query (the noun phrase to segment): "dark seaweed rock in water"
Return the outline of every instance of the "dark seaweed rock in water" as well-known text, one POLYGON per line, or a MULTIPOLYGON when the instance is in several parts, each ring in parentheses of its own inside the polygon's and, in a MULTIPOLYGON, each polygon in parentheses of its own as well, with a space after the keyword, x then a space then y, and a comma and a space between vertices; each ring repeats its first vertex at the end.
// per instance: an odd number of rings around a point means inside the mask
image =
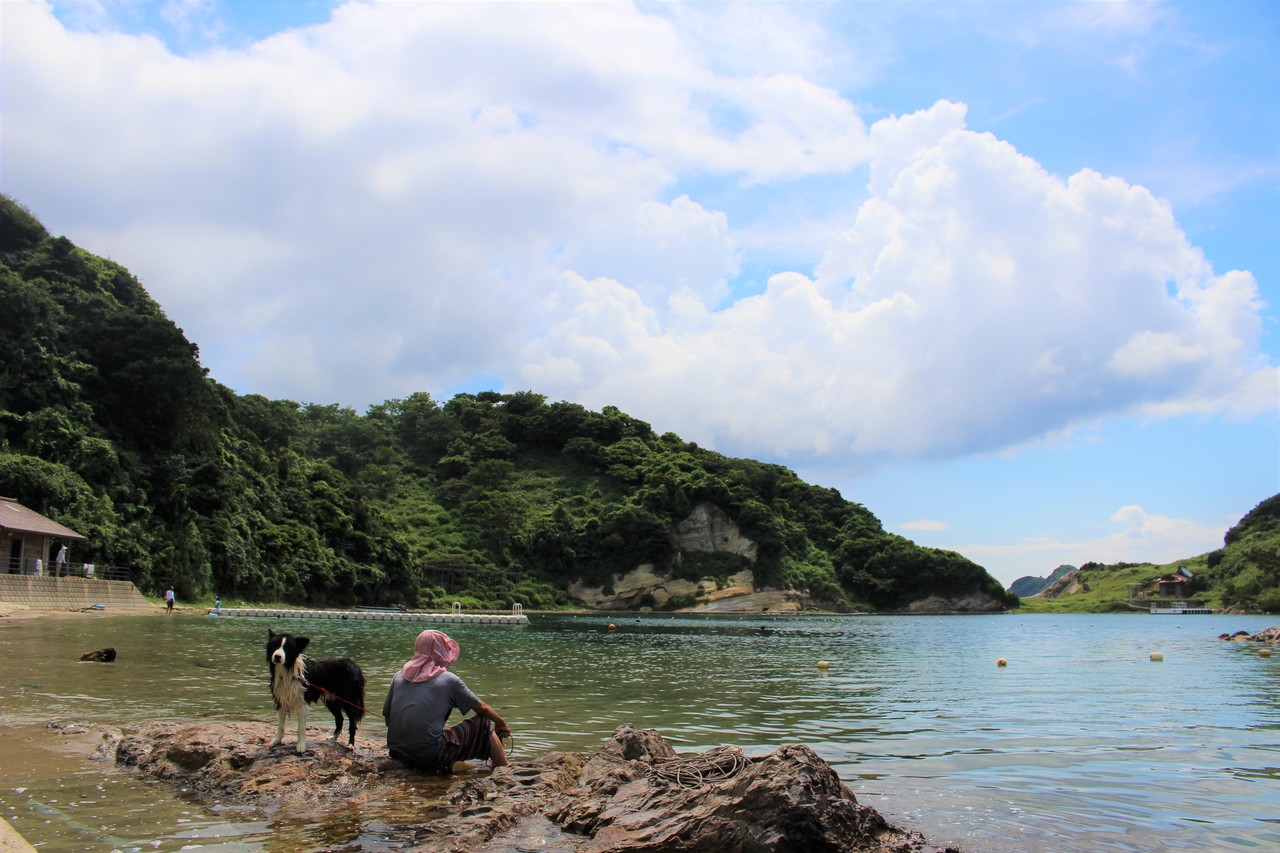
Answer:
POLYGON ((275 730, 269 723, 153 723, 120 740, 115 752, 118 763, 180 787, 208 803, 246 806, 295 821, 334 825, 334 844, 354 843, 350 822, 351 806, 358 806, 366 824, 378 823, 384 841, 398 849, 456 853, 494 853, 535 849, 549 853, 621 853, 627 851, 686 853, 806 853, 813 851, 884 853, 940 853, 917 833, 890 825, 877 811, 860 803, 827 764, 806 746, 785 746, 765 756, 750 758, 734 747, 720 747, 695 756, 679 756, 657 732, 623 725, 597 754, 552 753, 491 771, 443 779, 418 775, 386 757, 383 743, 359 737, 354 750, 327 743, 300 757, 286 743, 272 750, 266 746, 275 730))
POLYGON ((1280 644, 1280 626, 1273 626, 1254 634, 1241 630, 1237 631, 1232 634, 1224 633, 1219 635, 1219 639, 1226 640, 1280 644))

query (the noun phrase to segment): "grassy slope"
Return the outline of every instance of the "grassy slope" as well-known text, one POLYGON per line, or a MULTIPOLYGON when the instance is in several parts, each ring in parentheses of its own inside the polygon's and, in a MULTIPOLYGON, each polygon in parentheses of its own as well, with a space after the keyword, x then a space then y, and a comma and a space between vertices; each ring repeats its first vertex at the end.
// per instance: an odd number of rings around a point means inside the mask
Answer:
POLYGON ((1089 589, 1052 599, 1022 598, 1019 611, 1025 613, 1116 612, 1140 612, 1146 608, 1131 608, 1128 604, 1132 584, 1141 584, 1147 593, 1154 592, 1154 580, 1184 566, 1196 576, 1198 588, 1189 598, 1215 610, 1237 609, 1259 611, 1276 611, 1280 596, 1280 503, 1280 495, 1264 500, 1226 535, 1224 549, 1160 565, 1152 564, 1105 566, 1090 563, 1081 569, 1080 579, 1089 589))
MULTIPOLYGON (((1140 612, 1144 608, 1132 608, 1127 605, 1132 583, 1149 587, 1155 579, 1174 571, 1180 566, 1185 566, 1195 574, 1204 570, 1207 554, 1199 557, 1159 566, 1149 563, 1118 568, 1108 567, 1084 570, 1080 578, 1090 589, 1054 599, 1022 598, 1019 613, 1140 612)), ((1209 596, 1197 596, 1197 601, 1207 601, 1209 596)), ((1217 601, 1209 606, 1221 607, 1221 602, 1217 601)))

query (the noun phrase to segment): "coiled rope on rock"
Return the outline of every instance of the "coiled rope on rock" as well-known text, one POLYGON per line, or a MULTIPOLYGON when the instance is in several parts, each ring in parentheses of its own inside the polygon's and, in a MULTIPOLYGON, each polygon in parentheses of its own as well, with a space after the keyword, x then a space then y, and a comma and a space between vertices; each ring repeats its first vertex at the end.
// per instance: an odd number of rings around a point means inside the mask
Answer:
MULTIPOLYGON (((709 783, 722 781, 735 777, 750 765, 750 761, 739 746, 722 746, 710 749, 696 756, 684 758, 659 759, 648 762, 638 762, 648 776, 689 789, 697 789, 709 783)), ((601 752, 601 756, 615 761, 626 762, 623 758, 601 752)))

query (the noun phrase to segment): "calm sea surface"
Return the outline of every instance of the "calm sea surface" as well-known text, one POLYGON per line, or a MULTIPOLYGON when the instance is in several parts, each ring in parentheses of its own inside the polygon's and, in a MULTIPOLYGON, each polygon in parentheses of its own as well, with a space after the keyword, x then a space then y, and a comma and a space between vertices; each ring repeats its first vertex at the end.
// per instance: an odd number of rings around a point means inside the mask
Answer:
MULTIPOLYGON (((515 759, 555 750, 593 751, 623 722, 660 730, 681 753, 736 743, 755 756, 789 743, 806 743, 832 764, 860 800, 938 843, 972 851, 1280 851, 1280 657, 1262 658, 1255 645, 1220 642, 1216 634, 1276 625, 1280 617, 1176 616, 784 617, 532 616, 529 627, 451 626, 463 650, 455 671, 507 718, 515 731, 515 759)), ((365 669, 373 711, 423 626, 415 623, 144 617, 0 621, 0 814, 42 850, 395 850, 394 818, 387 813, 342 811, 331 825, 293 826, 285 816, 248 820, 242 812, 206 809, 162 788, 72 754, 45 722, 98 722, 118 726, 158 718, 274 721, 261 650, 268 626, 312 636, 312 653, 355 657, 365 669), (115 646, 120 658, 110 665, 78 663, 80 653, 115 646)), ((327 749, 328 717, 321 709, 312 739, 327 749)), ((381 739, 386 729, 372 717, 360 732, 381 739)))

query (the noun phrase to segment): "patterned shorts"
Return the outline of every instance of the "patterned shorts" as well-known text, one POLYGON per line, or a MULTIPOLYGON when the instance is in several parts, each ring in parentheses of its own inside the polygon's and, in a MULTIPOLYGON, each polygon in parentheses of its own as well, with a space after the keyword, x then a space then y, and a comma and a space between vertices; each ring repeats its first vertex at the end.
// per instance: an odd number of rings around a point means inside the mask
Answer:
POLYGON ((424 765, 410 760, 395 751, 391 751, 391 757, 410 765, 422 772, 438 775, 450 775, 454 761, 485 760, 490 759, 493 724, 489 718, 475 714, 444 730, 442 734, 443 740, 434 763, 424 765))

